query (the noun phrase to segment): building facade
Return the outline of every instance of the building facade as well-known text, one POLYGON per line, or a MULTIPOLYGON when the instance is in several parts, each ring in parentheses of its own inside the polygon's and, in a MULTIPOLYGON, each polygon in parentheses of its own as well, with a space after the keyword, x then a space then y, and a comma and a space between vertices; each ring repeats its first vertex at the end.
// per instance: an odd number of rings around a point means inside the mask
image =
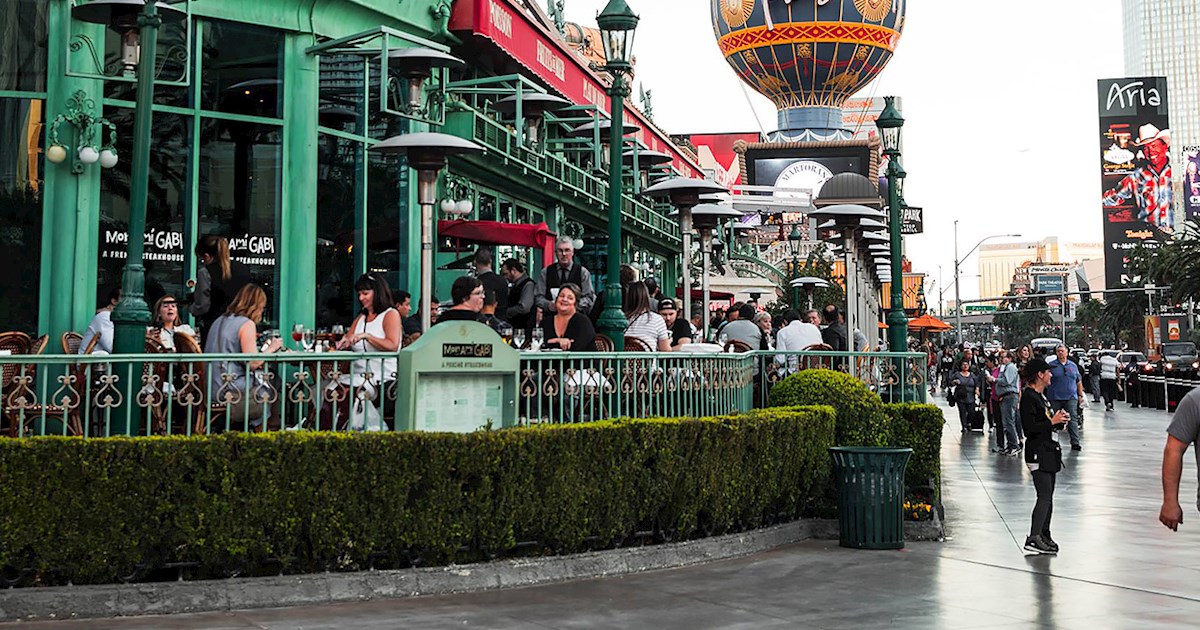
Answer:
MULTIPOLYGON (((1183 165, 1183 148, 1200 145, 1200 20, 1195 19, 1200 12, 1200 0, 1122 0, 1125 72, 1127 76, 1166 76, 1168 84, 1168 103, 1171 132, 1172 165, 1183 165)), ((1182 169, 1174 171, 1175 200, 1183 200, 1182 169)), ((1176 224, 1182 223, 1184 203, 1175 203, 1176 224)))
MULTIPOLYGON (((1040 241, 1028 241, 980 245, 978 264, 980 296, 985 298, 1000 296, 1014 290, 1033 290, 1026 280, 1022 279, 1018 271, 1026 263, 1081 264, 1087 260, 1103 259, 1103 245, 1099 243, 1083 243, 1077 242, 1061 243, 1057 237, 1049 237, 1040 241)), ((1100 283, 1093 286, 1104 286, 1100 277, 1100 283)))
MULTIPOLYGON (((233 257, 247 264, 269 295, 267 327, 345 325, 357 311, 353 282, 363 272, 381 273, 394 288, 413 291, 420 286, 420 225, 414 176, 400 157, 371 153, 373 143, 396 134, 430 130, 461 135, 486 147, 484 155, 452 160, 441 180, 439 199, 470 202, 469 219, 537 226, 584 239, 583 261, 603 278, 608 189, 600 134, 571 134, 576 126, 608 116, 604 78, 586 66, 541 14, 514 0, 256 0, 207 0, 185 4, 189 19, 161 30, 155 93, 146 240, 147 300, 166 294, 184 297, 197 268, 193 247, 200 235, 217 234, 229 238, 233 257), (378 61, 380 47, 439 47, 468 62, 426 94, 444 110, 439 116, 403 114, 408 92, 378 61), (496 114, 496 100, 539 90, 571 100, 569 110, 547 119, 541 144, 522 143, 521 123, 496 114), (505 31, 521 38, 520 46, 496 34, 505 31), (321 46, 346 37, 345 45, 321 46)), ((71 18, 70 0, 13 0, 0 17, 0 139, 8 148, 0 159, 0 329, 57 335, 86 326, 101 297, 120 282, 128 233, 134 85, 122 66, 122 40, 115 32, 71 18), (53 136, 73 154, 83 140, 83 131, 56 119, 82 109, 112 122, 119 163, 114 168, 47 161, 45 151, 53 136)), ((671 160, 653 169, 633 163, 627 175, 623 248, 673 287, 680 236, 668 208, 649 205, 634 193, 650 178, 675 173, 696 176, 700 168, 636 110, 626 116, 638 129, 627 145, 668 154, 671 160)), ((436 285, 443 296, 479 242, 439 236, 436 242, 436 285)), ((502 259, 513 255, 540 270, 547 253, 526 245, 483 241, 502 259)))

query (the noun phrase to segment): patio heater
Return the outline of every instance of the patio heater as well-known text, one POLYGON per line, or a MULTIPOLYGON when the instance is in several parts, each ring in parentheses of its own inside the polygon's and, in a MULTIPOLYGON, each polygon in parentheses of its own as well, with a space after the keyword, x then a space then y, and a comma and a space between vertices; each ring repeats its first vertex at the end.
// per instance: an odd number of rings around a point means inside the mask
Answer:
POLYGON ((512 117, 519 123, 523 122, 523 131, 524 141, 531 147, 539 147, 541 143, 541 129, 544 123, 546 113, 560 110, 572 106, 571 102, 557 96, 535 92, 522 93, 520 100, 516 95, 504 98, 492 104, 492 109, 503 116, 512 117))
POLYGON ((423 132, 400 135, 386 139, 372 146, 370 150, 386 154, 401 154, 406 156, 409 167, 416 171, 418 176, 418 202, 421 208, 421 284, 420 305, 422 330, 427 331, 432 324, 431 299, 433 291, 433 213, 437 198, 437 181, 448 156, 483 152, 483 147, 471 141, 447 134, 423 132))
POLYGON ((393 65, 407 83, 407 101, 406 106, 408 114, 418 114, 424 111, 424 84, 431 77, 434 68, 458 68, 466 65, 463 60, 443 52, 427 48, 415 47, 395 49, 388 52, 389 73, 393 65))
POLYGON ((790 280, 790 286, 795 290, 803 290, 806 294, 808 310, 813 309, 813 291, 818 288, 826 288, 830 285, 825 279, 811 276, 803 276, 790 280))
POLYGON ((669 154, 662 152, 646 150, 628 150, 623 155, 623 163, 635 171, 633 194, 638 194, 649 185, 649 173, 654 169, 672 162, 674 158, 669 154))
POLYGON ((713 238, 713 232, 718 225, 732 218, 740 218, 742 213, 728 206, 716 204, 702 204, 694 207, 691 211, 693 224, 700 236, 701 244, 702 270, 702 296, 704 312, 703 322, 704 332, 704 338, 708 339, 709 327, 708 306, 710 302, 710 291, 709 274, 710 270, 713 238))
POLYGON ((93 0, 71 8, 72 16, 80 21, 104 25, 122 36, 123 61, 127 75, 136 68, 137 83, 129 202, 130 206, 126 263, 122 277, 122 295, 112 314, 115 331, 114 352, 128 355, 143 352, 145 347, 145 330, 152 318, 144 298, 145 275, 144 266, 144 239, 148 198, 152 121, 158 31, 161 24, 182 22, 188 15, 175 6, 155 0, 93 0))
MULTIPOLYGON (((609 173, 612 162, 610 154, 613 153, 611 138, 613 131, 612 122, 608 119, 584 123, 571 129, 566 135, 573 138, 595 138, 598 133, 600 140, 600 145, 599 149, 600 159, 598 163, 593 166, 593 171, 602 175, 609 173)), ((642 129, 637 125, 626 120, 622 126, 622 135, 627 136, 636 133, 642 129)))
POLYGON ((701 195, 721 194, 729 192, 726 188, 709 180, 689 178, 675 178, 658 183, 643 190, 641 194, 656 199, 665 199, 677 209, 669 215, 678 217, 682 242, 681 273, 682 296, 685 317, 692 317, 690 265, 692 243, 693 217, 693 208, 699 204, 701 195))
POLYGON ((854 278, 856 267, 854 258, 857 250, 855 246, 855 233, 862 229, 861 219, 881 220, 885 214, 881 211, 865 206, 853 204, 839 204, 816 209, 809 213, 809 216, 820 222, 832 221, 838 230, 836 237, 840 239, 845 269, 846 306, 845 310, 848 345, 848 349, 852 350, 853 334, 855 327, 854 308, 859 304, 857 283, 854 278))

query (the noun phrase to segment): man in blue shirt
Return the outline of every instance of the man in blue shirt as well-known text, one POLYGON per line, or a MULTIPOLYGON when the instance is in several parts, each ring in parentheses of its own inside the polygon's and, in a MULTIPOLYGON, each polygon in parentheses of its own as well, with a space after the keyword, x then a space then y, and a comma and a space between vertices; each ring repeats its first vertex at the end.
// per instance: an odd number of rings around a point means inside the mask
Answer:
POLYGON ((1080 401, 1084 396, 1083 380, 1077 365, 1068 359, 1068 352, 1066 346, 1058 345, 1055 351, 1055 358, 1048 362, 1051 368, 1052 380, 1046 392, 1053 411, 1064 410, 1070 415, 1068 430, 1072 451, 1081 451, 1079 423, 1080 401))

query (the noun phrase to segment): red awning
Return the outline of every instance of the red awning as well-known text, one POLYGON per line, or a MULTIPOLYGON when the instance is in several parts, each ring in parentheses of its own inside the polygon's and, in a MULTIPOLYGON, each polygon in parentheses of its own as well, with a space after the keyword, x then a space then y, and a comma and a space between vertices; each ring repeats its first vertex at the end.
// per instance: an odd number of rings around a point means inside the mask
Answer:
MULTIPOLYGON (((607 114, 610 108, 606 85, 593 70, 563 42, 534 20, 513 0, 460 0, 454 3, 449 26, 452 31, 466 32, 489 40, 532 73, 553 90, 577 105, 594 105, 607 114)), ((627 107, 625 116, 642 129, 633 135, 652 151, 666 152, 674 157, 672 164, 686 177, 704 177, 703 171, 696 162, 679 150, 666 133, 659 129, 636 108, 627 107)))
MULTIPOLYGON (((733 300, 735 294, 727 292, 714 290, 710 290, 709 294, 710 300, 733 300)), ((691 297, 692 301, 697 302, 702 301, 704 296, 702 289, 693 288, 691 291, 691 297)), ((682 287, 677 287, 676 292, 676 298, 683 298, 682 287)))
POLYGON ((532 224, 516 224, 487 221, 439 220, 437 230, 439 237, 455 239, 473 244, 504 245, 539 248, 543 250, 543 265, 552 262, 555 233, 551 231, 546 223, 532 224))

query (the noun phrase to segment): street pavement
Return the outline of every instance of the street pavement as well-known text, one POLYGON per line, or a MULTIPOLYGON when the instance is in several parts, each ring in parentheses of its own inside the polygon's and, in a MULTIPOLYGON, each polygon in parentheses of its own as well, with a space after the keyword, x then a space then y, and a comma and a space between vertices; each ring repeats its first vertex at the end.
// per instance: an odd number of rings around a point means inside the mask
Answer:
POLYGON ((944 499, 948 524, 947 541, 912 543, 900 551, 861 551, 838 548, 836 541, 809 541, 748 557, 686 568, 501 591, 311 607, 104 620, 21 623, 23 629, 395 628, 652 628, 656 630, 712 628, 1054 628, 1092 630, 1111 628, 1175 628, 1200 626, 1200 515, 1195 510, 1196 468, 1191 452, 1186 456, 1181 494, 1186 521, 1177 534, 1156 522, 1161 496, 1159 473, 1168 413, 1119 407, 1110 414, 1094 403, 1087 412, 1082 453, 1065 450, 1066 470, 1059 474, 1052 529, 1062 550, 1058 557, 1025 555, 1021 550, 1035 497, 1023 460, 991 454, 988 434, 961 435, 956 415, 942 403, 948 420, 943 441, 944 499))

